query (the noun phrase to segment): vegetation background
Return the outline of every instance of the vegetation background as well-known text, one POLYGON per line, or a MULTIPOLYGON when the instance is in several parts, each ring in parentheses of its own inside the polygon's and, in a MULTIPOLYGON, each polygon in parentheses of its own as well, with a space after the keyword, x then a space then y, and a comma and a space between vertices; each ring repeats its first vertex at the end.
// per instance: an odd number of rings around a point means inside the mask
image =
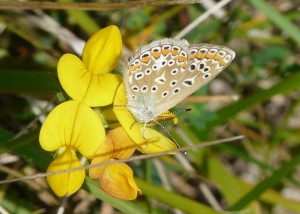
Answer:
MULTIPOLYGON (((203 148, 195 148, 185 155, 181 153, 131 163, 137 178, 137 183, 144 193, 137 200, 129 202, 117 200, 108 196, 99 189, 97 182, 87 179, 82 190, 68 198, 59 199, 50 190, 44 178, 4 184, 0 184, 0 213, 160 213, 225 213, 225 211, 239 211, 227 213, 264 213, 285 214, 300 213, 300 169, 298 165, 300 161, 300 102, 299 98, 300 80, 300 21, 299 2, 295 0, 232 0, 220 9, 216 9, 200 23, 196 23, 184 37, 191 43, 203 42, 227 46, 236 51, 236 58, 228 68, 207 86, 198 91, 193 97, 184 101, 178 108, 193 108, 189 113, 178 113, 179 121, 178 126, 165 125, 182 146, 192 145, 214 140, 243 135, 241 140, 203 148)), ((119 26, 123 36, 123 46, 129 50, 134 50, 140 46, 161 38, 174 37, 218 3, 212 0, 194 1, 93 1, 91 5, 71 0, 58 0, 53 2, 38 1, 0 1, 0 174, 0 179, 4 180, 44 172, 53 156, 40 148, 38 141, 39 129, 47 113, 58 104, 56 94, 61 91, 56 74, 56 65, 60 56, 67 52, 78 53, 88 38, 99 29, 112 24, 119 26)))

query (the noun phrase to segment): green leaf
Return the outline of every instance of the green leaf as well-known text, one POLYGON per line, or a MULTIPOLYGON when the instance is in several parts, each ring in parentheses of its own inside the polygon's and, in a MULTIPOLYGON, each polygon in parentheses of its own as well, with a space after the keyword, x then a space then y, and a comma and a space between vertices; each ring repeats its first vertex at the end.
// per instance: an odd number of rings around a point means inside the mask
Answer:
POLYGON ((221 109, 216 112, 216 117, 213 118, 209 120, 204 120, 208 118, 204 117, 199 119, 204 121, 202 123, 206 123, 205 128, 206 131, 211 129, 216 126, 223 123, 229 119, 233 118, 235 115, 243 110, 248 108, 260 102, 264 101, 277 94, 286 93, 291 91, 300 89, 300 72, 297 73, 292 75, 291 75, 284 79, 280 82, 272 87, 268 89, 259 91, 256 93, 237 102, 227 106, 221 109))
MULTIPOLYGON (((257 213, 254 206, 247 205, 255 200, 261 200, 264 202, 275 205, 280 205, 291 210, 296 212, 300 212, 300 204, 296 201, 290 200, 285 198, 273 189, 269 188, 281 179, 285 179, 287 171, 283 173, 277 171, 270 177, 275 177, 276 181, 272 179, 266 179, 266 183, 263 181, 257 185, 249 184, 243 181, 234 175, 229 172, 225 167, 218 159, 211 155, 208 160, 209 164, 209 176, 210 180, 214 182, 223 195, 226 200, 228 200, 229 204, 235 204, 229 209, 235 211, 245 210, 246 213, 257 213)), ((286 171, 291 170, 297 163, 297 161, 293 161, 292 160, 293 164, 289 163, 283 166, 279 171, 287 167, 286 171)))
POLYGON ((283 165, 280 169, 275 172, 269 177, 268 177, 255 186, 254 188, 233 205, 231 206, 230 210, 235 211, 235 210, 239 210, 243 208, 249 203, 257 198, 264 192, 268 189, 276 184, 280 181, 292 171, 300 162, 300 155, 297 155, 290 161, 283 165))
MULTIPOLYGON (((246 193, 247 189, 245 189, 245 185, 236 177, 230 173, 220 161, 212 155, 210 155, 208 159, 209 166, 208 167, 208 172, 210 180, 214 182, 218 187, 221 192, 224 196, 230 205, 231 204, 239 200, 241 196, 242 196, 246 193)), ((254 210, 255 210, 253 206, 247 206, 247 210, 248 212, 251 208, 251 212, 248 213, 255 213, 254 210)), ((240 211, 241 209, 237 210, 240 211)))
POLYGON ((58 84, 58 80, 56 78, 56 73, 51 72, 39 71, 17 70, 1 68, 0 71, 0 93, 11 93, 43 97, 49 96, 57 94, 54 92, 60 91, 60 88, 58 84))
POLYGON ((197 214, 201 213, 210 214, 217 214, 218 212, 207 206, 183 196, 173 193, 162 188, 151 184, 142 180, 138 179, 136 179, 136 181, 139 187, 142 191, 144 195, 154 198, 172 207, 178 208, 179 209, 186 213, 191 214, 197 214))
POLYGON ((10 132, 2 128, 0 128, 0 149, 2 145, 2 144, 6 142, 13 137, 13 134, 10 132))
POLYGON ((39 137, 39 130, 41 129, 35 129, 17 138, 13 139, 9 139, 6 141, 1 143, 0 146, 0 153, 10 152, 32 161, 34 163, 40 167, 46 169, 51 160, 52 160, 51 153, 45 151, 40 147, 38 139, 39 137))
POLYGON ((269 19, 276 25, 283 30, 283 32, 289 35, 296 43, 300 44, 300 31, 298 27, 297 27, 285 17, 274 9, 267 3, 263 0, 248 0, 250 4, 251 4, 266 14, 269 19))
POLYGON ((101 189, 97 181, 92 179, 86 178, 85 185, 85 189, 86 189, 90 192, 96 197, 103 201, 108 203, 114 207, 118 209, 124 213, 130 213, 143 214, 147 214, 148 212, 147 213, 144 209, 143 211, 139 206, 137 206, 132 202, 122 200, 112 197, 103 191, 101 189))

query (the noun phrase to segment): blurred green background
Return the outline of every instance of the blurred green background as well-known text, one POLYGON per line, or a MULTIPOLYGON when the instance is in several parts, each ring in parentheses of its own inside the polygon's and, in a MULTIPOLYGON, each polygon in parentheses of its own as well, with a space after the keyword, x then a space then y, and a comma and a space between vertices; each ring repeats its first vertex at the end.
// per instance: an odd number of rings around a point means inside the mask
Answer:
MULTIPOLYGON (((137 200, 130 202, 117 200, 108 196, 99 189, 97 182, 87 179, 82 190, 68 198, 58 199, 49 188, 45 180, 41 178, 0 185, 0 213, 180 213, 226 213, 262 213, 287 214, 300 213, 300 170, 299 166, 300 116, 299 90, 300 86, 300 16, 298 0, 249 0, 243 1, 233 0, 220 9, 216 11, 184 36, 190 43, 199 43, 203 42, 228 46, 236 52, 236 57, 229 67, 209 84, 194 94, 198 100, 186 99, 177 109, 192 108, 190 112, 178 113, 179 121, 178 126, 165 125, 181 146, 184 146, 241 135, 245 136, 242 140, 190 151, 185 155, 167 156, 130 163, 137 178, 137 182, 143 193, 137 200)), ((63 2, 81 6, 80 10, 50 9, 16 10, 15 1, 0 2, 0 180, 40 173, 45 171, 54 154, 47 153, 40 148, 38 141, 39 127, 47 114, 58 102, 55 94, 62 92, 56 75, 56 65, 60 56, 67 52, 79 54, 85 42, 95 31, 112 24, 117 25, 122 32, 124 49, 133 51, 142 45, 158 39, 175 37, 179 33, 216 3, 211 0, 204 1, 200 4, 191 4, 186 1, 176 5, 174 1, 165 1, 137 2, 141 7, 128 7, 131 2, 122 1, 119 9, 100 10, 105 4, 112 8, 120 2, 97 1, 99 10, 85 10, 78 0, 58 1, 52 2, 58 6, 63 2)))

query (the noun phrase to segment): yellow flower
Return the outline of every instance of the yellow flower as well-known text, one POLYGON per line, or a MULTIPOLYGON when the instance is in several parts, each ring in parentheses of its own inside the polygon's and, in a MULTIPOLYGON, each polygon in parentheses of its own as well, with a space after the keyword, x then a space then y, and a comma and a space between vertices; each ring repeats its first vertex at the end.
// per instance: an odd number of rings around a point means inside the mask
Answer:
POLYGON ((101 175, 101 178, 99 178, 99 184, 102 189, 107 193, 114 197, 125 200, 132 200, 136 199, 137 195, 142 193, 141 192, 141 191, 136 184, 133 178, 133 173, 131 169, 127 164, 122 163, 106 166, 101 175))
MULTIPOLYGON (((84 157, 91 158, 95 153, 101 142, 103 142, 105 138, 105 131, 101 121, 95 112, 91 108, 80 102, 72 100, 63 103, 54 108, 47 117, 41 129, 39 139, 41 147, 47 151, 54 151, 58 150, 58 155, 54 161, 49 166, 47 170, 49 172, 72 168, 80 166, 79 161, 76 156, 77 149, 84 157)), ((61 175, 54 175, 49 177, 48 181, 52 189, 58 196, 69 195, 73 193, 80 188, 85 176, 83 171, 65 173, 61 175)))
MULTIPOLYGON (((71 173, 63 173, 55 175, 49 176, 48 175, 47 180, 50 186, 56 194, 57 195, 61 197, 63 196, 70 195, 77 191, 81 186, 84 180, 85 176, 85 171, 83 170, 78 170, 80 171, 75 171, 71 173)), ((69 147, 65 147, 63 148, 62 149, 62 153, 57 156, 55 160, 51 162, 48 168, 47 172, 53 172, 67 169, 76 168, 81 166, 80 162, 76 156, 76 152, 71 148, 69 147)))
MULTIPOLYGON (((116 164, 93 168, 89 169, 89 176, 94 179, 99 179, 99 183, 101 188, 107 193, 114 197, 125 200, 134 200, 141 191, 137 186, 135 182, 133 177, 133 173, 131 169, 128 165, 124 163, 119 163, 121 164, 116 164)), ((124 159, 130 157, 136 149, 136 144, 131 140, 122 127, 119 127, 109 132, 105 141, 99 148, 96 153, 91 163, 91 165, 104 162, 115 159, 124 159)))
POLYGON ((116 91, 121 81, 120 76, 110 73, 116 66, 120 57, 122 48, 122 43, 120 31, 117 27, 112 25, 101 30, 94 34, 87 42, 83 51, 82 60, 73 54, 66 54, 61 57, 58 63, 58 78, 63 88, 72 99, 80 101, 92 107, 109 105, 113 102, 116 91))
MULTIPOLYGON (((73 100, 62 103, 52 110, 45 121, 40 132, 40 144, 43 149, 47 151, 56 151, 57 156, 50 164, 47 171, 51 172, 79 167, 81 165, 76 155, 77 150, 83 156, 89 159, 93 157, 98 147, 102 150, 108 149, 104 143, 105 137, 105 131, 102 123, 99 117, 90 107, 110 105, 113 102, 117 89, 121 81, 120 76, 110 73, 116 66, 121 53, 122 45, 121 35, 119 29, 115 26, 109 26, 95 33, 87 42, 84 48, 83 53, 82 60, 73 54, 66 54, 61 57, 58 63, 58 74, 59 80, 63 88, 66 92, 73 100)), ((82 170, 67 173, 52 175, 47 178, 49 184, 55 193, 59 196, 69 195, 77 191, 81 186, 85 177, 85 172, 82 170)), ((117 153, 113 156, 118 157, 117 153)), ((122 152, 118 154, 122 156, 122 152)))
MULTIPOLYGON (((165 151, 177 148, 176 144, 168 138, 162 134, 150 128, 146 128, 144 131, 144 123, 137 123, 136 121, 126 107, 126 102, 127 104, 125 93, 125 89, 123 84, 121 84, 117 92, 114 102, 114 111, 120 123, 123 127, 132 140, 139 146, 137 149, 144 153, 152 153, 165 151)), ((174 119, 175 116, 170 115, 170 119, 174 119)))

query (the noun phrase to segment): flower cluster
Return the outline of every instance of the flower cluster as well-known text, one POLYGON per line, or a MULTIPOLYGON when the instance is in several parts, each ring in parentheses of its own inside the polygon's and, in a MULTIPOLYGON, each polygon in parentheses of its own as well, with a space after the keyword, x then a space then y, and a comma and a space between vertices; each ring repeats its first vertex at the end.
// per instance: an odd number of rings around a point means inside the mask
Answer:
MULTIPOLYGON (((66 54, 61 57, 58 63, 58 77, 62 87, 71 99, 60 104, 51 111, 41 128, 40 135, 40 146, 47 151, 56 152, 55 158, 48 167, 47 172, 51 172, 81 167, 78 154, 90 160, 92 164, 101 163, 116 159, 124 159, 130 157, 136 149, 146 153, 160 152, 176 148, 174 143, 155 130, 148 128, 143 136, 144 123, 138 125, 126 107, 126 98, 121 76, 111 73, 118 64, 122 48, 122 43, 120 31, 116 26, 109 26, 97 32, 87 41, 82 54, 82 59, 72 54, 66 54), (115 129, 105 130, 103 123, 106 118, 104 111, 101 118, 92 107, 104 107, 102 106, 114 105, 113 111, 120 125, 115 129)), ((126 200, 134 200, 141 192, 134 181, 132 169, 127 165, 123 163, 93 168, 89 170, 89 176, 94 179, 99 179, 100 187, 106 192, 114 197, 126 200)), ((79 189, 84 182, 85 174, 84 170, 77 171, 47 176, 47 181, 54 192, 59 196, 71 195, 79 189)))

